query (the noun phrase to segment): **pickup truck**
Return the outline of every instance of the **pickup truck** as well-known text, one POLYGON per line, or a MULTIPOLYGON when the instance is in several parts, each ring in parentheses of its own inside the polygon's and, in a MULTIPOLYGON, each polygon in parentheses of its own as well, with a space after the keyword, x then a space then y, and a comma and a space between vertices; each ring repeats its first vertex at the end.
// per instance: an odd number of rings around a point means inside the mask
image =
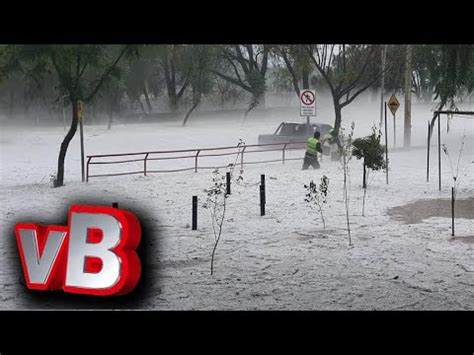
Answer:
MULTIPOLYGON (((271 144, 276 143, 299 142, 304 142, 318 130, 322 137, 332 129, 332 125, 317 123, 319 124, 313 124, 307 125, 306 123, 302 123, 282 122, 278 127, 273 134, 264 134, 258 136, 258 144, 271 144)), ((298 146, 293 144, 292 144, 293 147, 298 146)), ((303 143, 302 146, 306 146, 303 143)))

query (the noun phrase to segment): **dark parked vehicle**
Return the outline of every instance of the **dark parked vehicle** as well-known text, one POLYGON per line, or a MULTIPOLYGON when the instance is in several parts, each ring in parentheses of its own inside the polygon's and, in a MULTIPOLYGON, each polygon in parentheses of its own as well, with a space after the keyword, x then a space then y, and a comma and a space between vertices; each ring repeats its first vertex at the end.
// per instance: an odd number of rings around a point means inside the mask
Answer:
MULTIPOLYGON (((305 123, 300 123, 282 122, 273 134, 266 134, 258 136, 258 144, 286 143, 288 142, 305 142, 309 137, 313 135, 316 130, 320 132, 322 137, 332 129, 332 125, 317 123, 319 124, 312 124, 308 125, 305 123)), ((292 144, 292 147, 300 146, 296 144, 292 144)), ((303 146, 304 146, 304 143, 300 145, 303 146)))

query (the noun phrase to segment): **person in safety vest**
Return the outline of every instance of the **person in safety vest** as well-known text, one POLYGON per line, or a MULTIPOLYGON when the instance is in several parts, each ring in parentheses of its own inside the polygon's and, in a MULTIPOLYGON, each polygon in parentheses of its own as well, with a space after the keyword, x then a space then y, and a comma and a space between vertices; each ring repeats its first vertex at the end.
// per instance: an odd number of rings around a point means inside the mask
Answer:
POLYGON ((319 141, 320 136, 320 132, 316 130, 313 137, 308 138, 306 151, 303 164, 303 170, 307 170, 310 165, 315 169, 319 169, 320 167, 318 160, 317 154, 322 152, 321 145, 319 141))

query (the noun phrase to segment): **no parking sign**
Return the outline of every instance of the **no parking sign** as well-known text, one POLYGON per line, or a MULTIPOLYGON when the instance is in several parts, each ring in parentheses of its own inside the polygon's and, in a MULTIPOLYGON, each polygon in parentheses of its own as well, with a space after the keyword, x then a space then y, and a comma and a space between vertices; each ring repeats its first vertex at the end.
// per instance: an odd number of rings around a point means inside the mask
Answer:
POLYGON ((304 90, 300 92, 300 115, 303 116, 316 116, 316 97, 315 90, 304 90))

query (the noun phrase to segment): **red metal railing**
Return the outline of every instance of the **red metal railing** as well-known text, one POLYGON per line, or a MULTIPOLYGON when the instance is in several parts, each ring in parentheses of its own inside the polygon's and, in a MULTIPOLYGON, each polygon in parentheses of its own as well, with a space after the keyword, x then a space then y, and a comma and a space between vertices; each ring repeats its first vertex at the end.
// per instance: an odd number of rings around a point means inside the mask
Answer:
POLYGON ((276 162, 282 162, 283 164, 288 160, 300 160, 304 157, 294 158, 286 158, 286 151, 304 149, 306 142, 287 142, 285 143, 279 143, 248 145, 227 147, 193 149, 145 152, 94 155, 87 155, 86 174, 86 182, 93 177, 99 177, 142 174, 145 176, 149 173, 157 173, 187 171, 193 170, 197 173, 199 169, 206 169, 225 168, 229 164, 222 166, 199 166, 199 158, 229 156, 241 153, 240 161, 241 169, 246 164, 254 164, 276 162), (104 174, 100 174, 90 175, 90 165, 125 164, 135 162, 143 162, 143 170, 139 170, 104 174), (147 169, 147 163, 151 161, 176 160, 182 160, 184 159, 194 159, 194 166, 176 169, 156 170, 147 169), (245 154, 273 152, 271 151, 282 151, 281 158, 269 160, 251 161, 244 161, 245 154), (109 158, 117 158, 120 157, 129 157, 132 159, 120 160, 101 160, 109 158), (170 154, 179 154, 185 155, 171 156, 163 156, 170 154), (260 149, 263 147, 268 149, 260 149))

